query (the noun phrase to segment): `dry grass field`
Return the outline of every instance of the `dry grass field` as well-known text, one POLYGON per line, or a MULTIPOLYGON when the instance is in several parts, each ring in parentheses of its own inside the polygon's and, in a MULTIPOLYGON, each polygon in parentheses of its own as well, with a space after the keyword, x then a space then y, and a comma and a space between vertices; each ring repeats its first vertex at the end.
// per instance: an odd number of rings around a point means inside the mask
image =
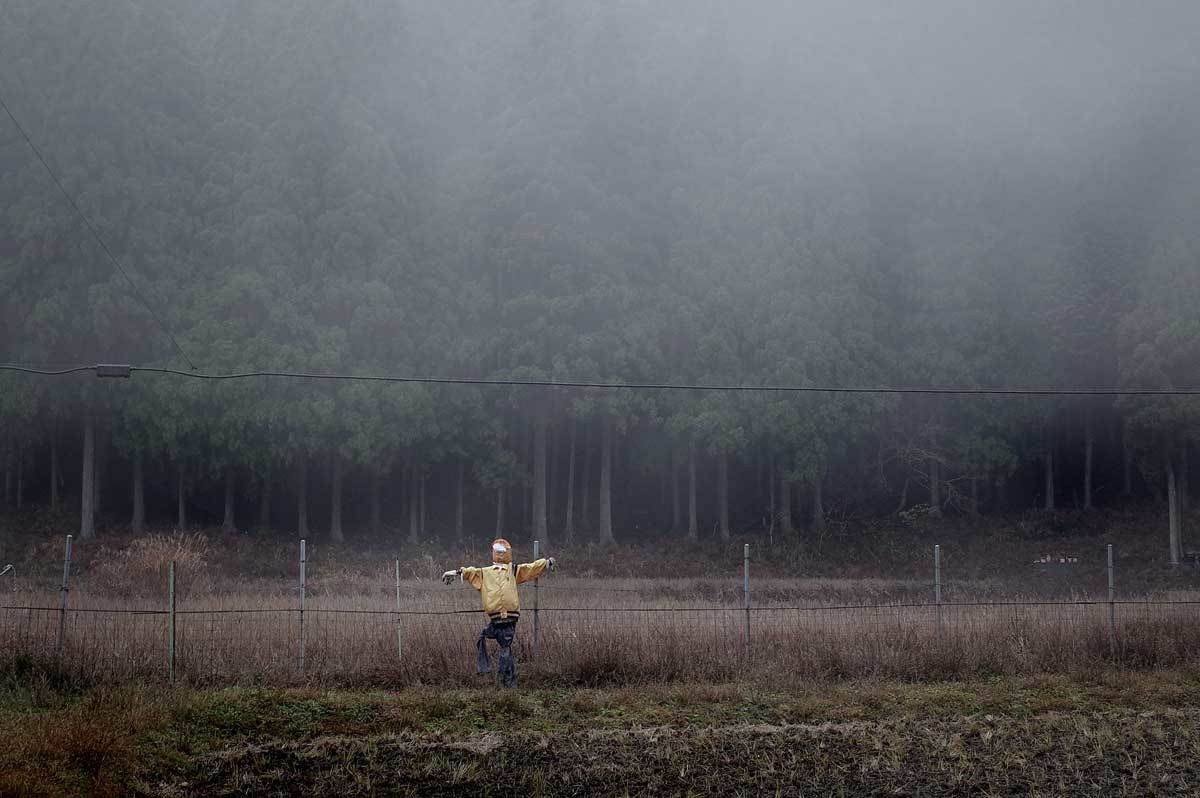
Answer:
POLYGON ((982 575, 945 579, 940 613, 923 578, 801 576, 786 551, 752 565, 751 610, 745 609, 738 558, 681 561, 660 578, 646 552, 579 549, 564 556, 559 572, 522 591, 523 613, 517 644, 522 689, 504 692, 473 672, 473 647, 483 621, 475 591, 435 580, 443 568, 471 561, 471 552, 415 552, 398 563, 374 553, 314 547, 309 560, 302 639, 297 571, 291 544, 168 534, 77 549, 64 613, 51 543, 34 540, 4 590, 0 620, 0 796, 88 796, 665 795, 1195 795, 1200 788, 1200 603, 1186 578, 1137 593, 1127 589, 1111 607, 1093 572, 1054 589, 982 575), (169 685, 166 562, 177 562, 175 686, 169 685))
MULTIPOLYGON (((941 607, 935 605, 930 582, 915 579, 787 577, 776 572, 752 578, 750 609, 745 606, 739 560, 708 576, 596 577, 597 558, 566 559, 558 573, 522 588, 523 614, 516 651, 526 685, 608 687, 644 683, 741 682, 771 686, 806 679, 890 678, 916 680, 1067 673, 1099 665, 1139 668, 1173 668, 1195 661, 1200 652, 1200 594, 1182 588, 1122 597, 1112 605, 1091 580, 1064 594, 1005 593, 994 580, 946 580, 941 607)), ((435 578, 447 563, 469 562, 469 553, 420 554, 407 560, 310 556, 302 614, 293 546, 277 543, 239 559, 217 550, 225 542, 202 535, 163 534, 84 552, 75 564, 65 607, 51 577, 28 567, 6 583, 0 610, 0 659, 40 663, 86 681, 107 684, 169 681, 170 621, 166 588, 167 562, 176 562, 175 676, 186 684, 362 687, 478 685, 472 649, 483 620, 476 592, 462 585, 444 586, 435 578)))

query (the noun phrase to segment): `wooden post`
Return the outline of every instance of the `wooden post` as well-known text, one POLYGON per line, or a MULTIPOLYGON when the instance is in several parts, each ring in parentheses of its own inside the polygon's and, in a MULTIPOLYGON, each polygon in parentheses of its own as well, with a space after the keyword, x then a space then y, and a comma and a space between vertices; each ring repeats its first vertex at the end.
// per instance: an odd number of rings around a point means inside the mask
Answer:
POLYGON ((1114 556, 1112 544, 1107 544, 1107 569, 1109 616, 1109 635, 1110 657, 1115 659, 1116 649, 1115 604, 1114 556))
POLYGON ((750 652, 750 613, 751 607, 750 584, 750 544, 744 544, 743 563, 743 581, 745 620, 744 633, 744 654, 746 662, 749 662, 750 652))
POLYGON ((396 659, 400 660, 404 660, 404 638, 401 633, 400 624, 400 560, 396 559, 396 659))
MULTIPOLYGON (((535 578, 534 585, 534 608, 533 631, 533 651, 535 658, 537 653, 539 637, 539 616, 540 594, 539 580, 535 578)), ((540 558, 540 541, 535 539, 533 543, 533 552, 535 561, 540 558)))
POLYGON ((174 685, 176 678, 176 616, 175 561, 169 562, 168 581, 168 663, 169 683, 174 685))
POLYGON ((68 534, 66 537, 63 570, 63 575, 60 593, 60 615, 56 646, 57 656, 61 659, 64 645, 65 625, 65 612, 68 599, 70 570, 72 549, 72 535, 68 534))
POLYGON ((299 668, 302 674, 305 668, 305 638, 304 615, 306 580, 306 539, 300 539, 299 581, 299 668))
POLYGON ((937 625, 939 637, 942 629, 943 621, 942 598, 941 565, 940 545, 934 545, 934 578, 935 600, 937 619, 937 625))

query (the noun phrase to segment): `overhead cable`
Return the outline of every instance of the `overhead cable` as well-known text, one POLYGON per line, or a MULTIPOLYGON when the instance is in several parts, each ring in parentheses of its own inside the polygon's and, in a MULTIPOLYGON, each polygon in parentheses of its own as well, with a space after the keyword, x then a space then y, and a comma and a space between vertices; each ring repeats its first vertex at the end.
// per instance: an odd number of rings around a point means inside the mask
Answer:
POLYGON ((1158 389, 1142 388, 1088 388, 1028 387, 1006 388, 935 386, 862 386, 684 383, 614 382, 387 375, 371 374, 345 374, 283 371, 252 371, 225 373, 209 373, 160 367, 100 364, 54 370, 32 368, 16 364, 0 364, 0 370, 42 376, 59 376, 87 372, 106 377, 128 377, 135 373, 161 374, 210 381, 250 380, 271 378, 328 381, 339 381, 576 389, 792 393, 801 394, 901 394, 965 396, 984 396, 1167 397, 1200 396, 1200 388, 1191 387, 1158 389))

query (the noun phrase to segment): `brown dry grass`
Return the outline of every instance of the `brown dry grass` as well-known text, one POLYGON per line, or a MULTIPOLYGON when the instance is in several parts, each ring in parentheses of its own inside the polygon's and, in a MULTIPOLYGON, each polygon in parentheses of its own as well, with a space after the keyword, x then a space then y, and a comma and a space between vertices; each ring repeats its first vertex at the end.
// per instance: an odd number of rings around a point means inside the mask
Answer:
POLYGON ((134 539, 123 546, 114 547, 102 545, 95 557, 95 567, 89 578, 108 594, 120 597, 144 597, 162 594, 163 579, 171 562, 176 564, 176 594, 183 597, 208 593, 211 589, 209 568, 209 540, 205 535, 198 533, 157 534, 134 539))
MULTIPOLYGON (((1176 667, 1200 656, 1200 605, 1147 603, 1117 604, 1117 636, 1110 647, 1107 604, 986 604, 943 607, 940 625, 935 607, 902 605, 756 607, 750 611, 751 642, 748 659, 743 635, 748 613, 731 604, 591 592, 595 586, 559 578, 540 598, 537 648, 533 643, 532 594, 525 596, 526 612, 518 629, 517 656, 527 683, 599 686, 635 683, 747 681, 773 685, 794 679, 879 677, 915 680, 1071 672, 1107 663, 1140 668, 1176 667)), ((395 594, 335 595, 319 593, 305 601, 303 669, 300 658, 300 616, 292 595, 252 593, 194 595, 180 602, 176 623, 178 678, 197 684, 464 685, 478 682, 473 672, 474 641, 483 622, 473 590, 407 582, 401 586, 401 613, 395 612, 395 594)), ((105 683, 166 679, 168 621, 161 602, 72 593, 68 611, 60 617, 53 594, 17 595, 15 606, 46 609, 0 609, 0 659, 21 656, 56 662, 55 647, 60 620, 65 623, 62 668, 79 676, 105 683)))
MULTIPOLYGON (((944 607, 940 624, 925 584, 915 581, 755 578, 747 649, 740 580, 729 577, 582 579, 566 569, 522 591, 526 614, 519 627, 517 654, 528 683, 583 685, 741 680, 773 685, 795 679, 880 677, 910 680, 1069 672, 1104 664, 1143 668, 1175 667, 1200 655, 1200 606, 1189 592, 1117 607, 1116 637, 1110 644, 1106 603, 1053 603, 987 603, 991 585, 956 584, 949 592, 959 604, 944 607), (536 650, 530 608, 540 606, 536 650)), ((301 662, 301 622, 295 581, 255 576, 276 566, 251 565, 238 578, 213 573, 214 544, 204 535, 155 535, 95 554, 70 593, 65 615, 56 610, 61 596, 30 576, 14 582, 0 609, 0 661, 21 657, 52 664, 80 677, 112 685, 137 680, 164 681, 167 673, 166 565, 177 562, 176 670, 179 678, 193 684, 473 685, 473 646, 483 621, 476 592, 463 586, 445 587, 431 577, 442 567, 424 555, 403 565, 397 585, 394 564, 316 560, 307 586, 301 662), (60 623, 64 637, 62 658, 56 653, 60 623)), ((264 555, 272 564, 288 547, 280 546, 264 555)))
POLYGON ((8 796, 48 797, 67 794, 86 795, 101 798, 129 795, 126 775, 138 770, 142 752, 139 745, 142 734, 167 724, 173 710, 171 701, 133 689, 100 690, 76 701, 56 700, 50 708, 5 718, 4 749, 0 756, 3 772, 0 776, 0 794, 8 796))

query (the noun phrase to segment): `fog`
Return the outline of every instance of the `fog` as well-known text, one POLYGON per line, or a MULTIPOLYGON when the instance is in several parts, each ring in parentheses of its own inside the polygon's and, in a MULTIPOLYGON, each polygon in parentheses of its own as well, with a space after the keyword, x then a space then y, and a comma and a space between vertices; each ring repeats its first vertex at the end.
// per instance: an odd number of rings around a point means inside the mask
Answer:
POLYGON ((796 535, 919 510, 932 517, 1111 508, 1144 501, 1166 510, 1170 558, 1179 560, 1200 405, 1195 396, 1116 396, 1114 389, 1182 390, 1199 386, 1200 232, 1199 6, 1190 2, 682 2, 194 0, 8 0, 0 10, 0 95, 121 267, 114 265, 9 117, 0 117, 0 361, 34 367, 110 362, 214 373, 254 370, 538 381, 848 388, 1099 389, 1103 395, 999 396, 528 388, 267 378, 223 383, 141 372, 127 382, 0 371, 6 503, 78 508, 81 534, 167 522, 269 527, 287 533, 445 540, 493 532, 554 541, 796 535))

